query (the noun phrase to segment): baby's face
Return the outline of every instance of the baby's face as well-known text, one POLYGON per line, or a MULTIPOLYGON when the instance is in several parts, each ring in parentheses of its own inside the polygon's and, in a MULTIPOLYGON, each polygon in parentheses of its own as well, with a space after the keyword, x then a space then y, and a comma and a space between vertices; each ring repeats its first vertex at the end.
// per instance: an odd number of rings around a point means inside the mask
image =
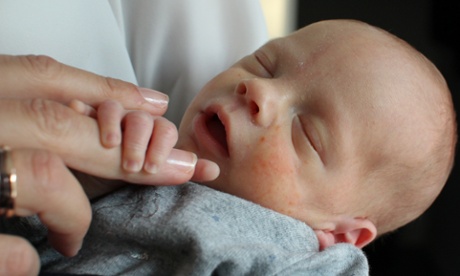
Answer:
MULTIPOLYGON (((379 95, 382 88, 380 83, 387 71, 365 60, 370 54, 367 50, 357 51, 354 44, 347 40, 343 44, 342 37, 352 36, 338 26, 332 27, 317 24, 305 28, 287 37, 269 42, 254 53, 244 58, 209 82, 191 104, 181 122, 178 147, 196 152, 199 157, 215 161, 221 167, 221 175, 214 181, 204 184, 218 190, 238 196, 279 212, 307 222, 314 228, 326 229, 330 213, 338 215, 347 211, 342 206, 348 206, 357 193, 364 174, 377 156, 371 155, 371 150, 383 134, 381 130, 382 122, 391 123, 379 117, 386 115, 384 102, 379 95)), ((366 39, 358 36, 353 41, 366 43, 366 39)))

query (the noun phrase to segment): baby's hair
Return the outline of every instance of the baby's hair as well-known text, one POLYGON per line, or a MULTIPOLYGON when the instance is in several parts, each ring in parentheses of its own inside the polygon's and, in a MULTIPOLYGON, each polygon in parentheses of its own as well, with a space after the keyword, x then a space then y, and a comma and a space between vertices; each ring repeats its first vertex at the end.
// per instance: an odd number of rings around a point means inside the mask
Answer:
MULTIPOLYGON (((410 78, 408 81, 411 88, 408 92, 414 102, 421 107, 417 112, 424 113, 423 117, 427 122, 420 121, 418 136, 428 136, 419 140, 427 143, 419 143, 418 147, 414 144, 407 147, 406 152, 401 153, 416 155, 416 158, 385 158, 386 164, 381 164, 372 171, 367 178, 366 184, 375 188, 368 190, 373 192, 366 204, 373 214, 368 217, 376 225, 379 235, 392 231, 406 224, 420 216, 433 202, 444 186, 453 167, 457 137, 457 126, 456 117, 449 88, 441 73, 431 61, 405 41, 380 28, 357 22, 373 28, 390 39, 397 48, 401 50, 403 55, 397 55, 407 59, 414 69, 414 76, 421 75, 423 79, 410 78), (432 83, 427 87, 423 85, 428 83, 432 83)), ((413 113, 407 116, 415 116, 413 113)))

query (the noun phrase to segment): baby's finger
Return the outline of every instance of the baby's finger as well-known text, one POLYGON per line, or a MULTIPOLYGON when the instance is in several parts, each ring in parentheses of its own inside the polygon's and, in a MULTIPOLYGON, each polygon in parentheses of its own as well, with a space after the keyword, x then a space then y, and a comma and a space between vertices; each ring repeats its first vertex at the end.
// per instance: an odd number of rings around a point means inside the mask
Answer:
POLYGON ((153 117, 146 112, 140 111, 134 111, 125 115, 123 123, 124 127, 122 151, 123 159, 123 169, 129 172, 139 172, 142 168, 147 148, 153 129, 153 117))
POLYGON ((176 143, 178 138, 178 132, 176 126, 172 123, 166 119, 162 117, 156 117, 154 121, 154 126, 153 131, 150 142, 145 159, 144 169, 150 173, 157 173, 160 165, 164 163, 170 154, 172 149, 176 143))
POLYGON ((98 108, 97 113, 97 118, 100 131, 101 135, 101 142, 103 146, 109 148, 117 146, 121 144, 121 122, 124 114, 124 110, 122 106, 119 102, 112 100, 107 100, 102 103, 98 108))
POLYGON ((96 117, 96 110, 91 106, 79 100, 75 99, 73 99, 68 105, 69 107, 78 113, 84 115, 94 118, 96 117))

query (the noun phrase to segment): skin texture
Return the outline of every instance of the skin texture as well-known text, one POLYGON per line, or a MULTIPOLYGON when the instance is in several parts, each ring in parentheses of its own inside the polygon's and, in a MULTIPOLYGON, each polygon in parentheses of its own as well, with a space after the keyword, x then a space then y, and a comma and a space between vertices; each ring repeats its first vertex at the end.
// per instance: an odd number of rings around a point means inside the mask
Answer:
MULTIPOLYGON (((363 248, 378 235, 395 229, 418 217, 434 200, 444 185, 452 165, 455 142, 455 117, 449 91, 442 76, 433 64, 406 43, 384 31, 361 22, 345 20, 333 20, 312 24, 286 37, 272 41, 211 80, 189 106, 180 127, 177 148, 197 153, 199 158, 216 162, 222 171, 216 179, 194 180, 216 189, 248 200, 305 222, 316 231, 321 250, 338 242, 347 242, 363 248)), ((133 151, 131 144, 142 145, 137 149, 145 153, 144 170, 148 171, 148 160, 156 155, 147 141, 155 141, 157 122, 148 115, 141 125, 133 119, 144 113, 132 112, 125 113, 123 106, 109 103, 99 105, 97 118, 103 139, 107 129, 120 131, 120 123, 124 128, 122 145, 124 157, 133 151)))
MULTIPOLYGON (((72 256, 77 253, 91 221, 91 211, 88 196, 96 196, 113 190, 119 186, 114 183, 94 185, 87 181, 86 194, 69 168, 81 170, 86 173, 112 179, 122 179, 128 182, 151 184, 179 184, 193 177, 202 180, 215 177, 215 171, 208 169, 214 165, 209 161, 197 159, 193 153, 172 149, 172 144, 164 141, 174 140, 178 133, 165 131, 155 139, 162 148, 162 160, 154 160, 158 166, 158 171, 154 174, 145 172, 134 174, 122 169, 120 157, 122 153, 122 147, 105 147, 100 142, 100 135, 97 122, 92 118, 78 113, 66 106, 71 100, 79 99, 94 108, 100 105, 109 99, 118 101, 123 108, 145 113, 157 117, 163 114, 167 107, 167 96, 155 91, 144 89, 122 81, 100 76, 62 64, 51 58, 44 56, 14 56, 0 55, 0 117, 2 121, 2 130, 0 134, 0 144, 11 147, 11 158, 18 177, 15 210, 16 216, 28 216, 36 214, 49 229, 49 242, 63 255, 72 256)), ((0 234, 0 275, 38 275, 40 264, 38 256, 32 245, 22 238, 9 235, 0 234)))
MULTIPOLYGON (((310 25, 284 38, 271 41, 252 54, 244 58, 209 82, 191 104, 186 112, 179 129, 178 148, 195 152, 201 158, 212 160, 220 166, 221 174, 217 179, 203 184, 221 191, 229 193, 306 222, 316 230, 322 249, 337 242, 350 242, 362 248, 377 236, 376 226, 370 218, 375 210, 367 207, 371 195, 375 196, 377 189, 367 185, 370 173, 383 167, 389 159, 410 164, 425 157, 429 149, 418 149, 411 145, 433 140, 433 135, 425 135, 422 141, 414 138, 424 131, 426 117, 423 110, 426 105, 411 104, 413 95, 404 91, 413 91, 412 80, 421 72, 411 65, 393 40, 370 26, 349 21, 328 21, 310 25), (225 135, 218 126, 217 116, 225 129, 225 135), (411 109, 411 116, 406 115, 411 109)), ((386 193, 385 188, 379 191, 381 197, 386 193)), ((434 86, 430 82, 419 85, 434 86)))

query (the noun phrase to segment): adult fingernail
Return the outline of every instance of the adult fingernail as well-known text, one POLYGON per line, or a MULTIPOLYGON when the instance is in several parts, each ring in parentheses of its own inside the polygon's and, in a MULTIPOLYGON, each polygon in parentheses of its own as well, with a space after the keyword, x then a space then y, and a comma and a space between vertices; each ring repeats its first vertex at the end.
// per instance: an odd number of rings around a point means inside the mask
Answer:
POLYGON ((220 172, 220 167, 215 163, 211 161, 206 160, 207 164, 206 168, 205 166, 205 172, 203 172, 207 175, 208 179, 207 181, 211 181, 216 179, 219 176, 220 172))
POLYGON ((196 164, 198 159, 196 155, 196 154, 190 152, 179 150, 175 150, 170 153, 170 154, 166 162, 171 165, 173 165, 178 169, 183 171, 187 173, 194 170, 196 164))
POLYGON ((169 99, 168 95, 165 94, 158 91, 153 90, 145 88, 139 87, 139 91, 144 98, 149 102, 159 107, 164 107, 168 105, 169 99))

